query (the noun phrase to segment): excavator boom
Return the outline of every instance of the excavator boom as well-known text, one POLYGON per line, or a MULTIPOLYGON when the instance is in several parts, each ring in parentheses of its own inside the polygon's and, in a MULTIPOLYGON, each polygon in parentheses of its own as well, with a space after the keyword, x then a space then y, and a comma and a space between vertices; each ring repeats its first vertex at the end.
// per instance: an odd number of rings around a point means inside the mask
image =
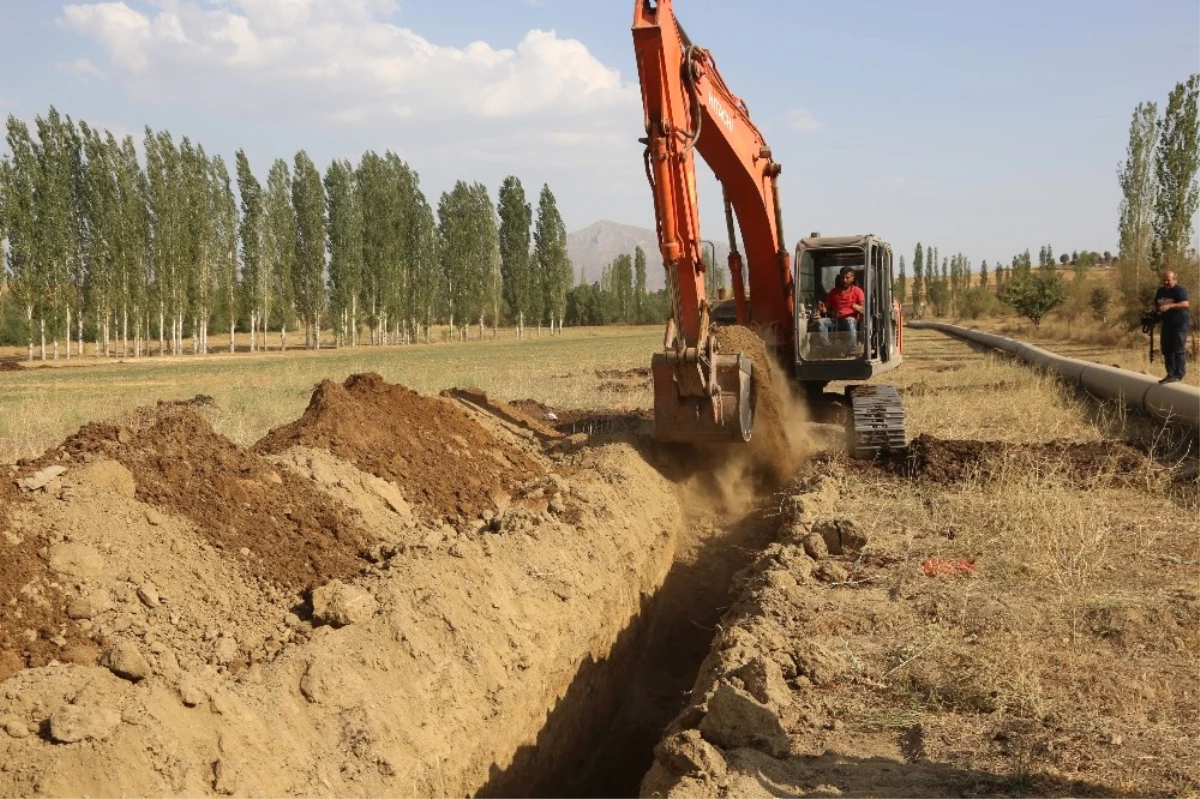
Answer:
POLYGON ((655 390, 656 433, 662 440, 695 441, 716 439, 749 440, 753 421, 753 374, 749 359, 742 353, 721 353, 709 332, 709 314, 696 187, 695 156, 698 152, 722 184, 731 252, 729 261, 738 322, 754 329, 783 365, 794 362, 794 297, 790 256, 783 235, 777 180, 781 170, 742 100, 728 89, 710 52, 691 43, 673 15, 671 0, 635 0, 633 37, 645 116, 645 165, 653 196, 658 238, 672 304, 663 349, 652 361, 655 390), (745 251, 745 259, 737 249, 734 231, 735 214, 745 251))

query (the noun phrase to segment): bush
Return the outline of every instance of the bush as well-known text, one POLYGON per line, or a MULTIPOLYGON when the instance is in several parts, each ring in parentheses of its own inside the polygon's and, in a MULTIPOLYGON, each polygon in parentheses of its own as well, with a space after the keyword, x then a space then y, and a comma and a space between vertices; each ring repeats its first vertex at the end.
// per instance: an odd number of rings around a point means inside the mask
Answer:
POLYGON ((962 316, 971 319, 975 319, 995 313, 998 308, 998 302, 995 296, 984 286, 975 286, 964 292, 960 299, 960 308, 962 316))
POLYGON ((1055 272, 1040 271, 1036 273, 1019 273, 1006 283, 1000 290, 999 299, 1012 307, 1021 315, 1033 322, 1036 328, 1041 326, 1041 321, 1047 313, 1062 304, 1067 299, 1067 290, 1061 277, 1055 272))

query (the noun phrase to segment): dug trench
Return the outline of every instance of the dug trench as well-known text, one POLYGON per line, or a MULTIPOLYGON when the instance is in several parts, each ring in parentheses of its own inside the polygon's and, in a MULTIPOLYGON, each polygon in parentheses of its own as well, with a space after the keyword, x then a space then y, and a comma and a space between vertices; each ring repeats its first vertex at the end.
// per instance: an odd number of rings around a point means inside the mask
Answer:
POLYGON ((211 400, 164 404, 84 428, 39 458, 15 465, 0 490, 3 608, 0 630, 0 795, 45 795, 112 793, 177 795, 406 793, 484 795, 635 794, 663 728, 682 707, 724 606, 728 582, 772 534, 770 512, 733 498, 766 473, 761 465, 716 476, 693 456, 655 447, 637 432, 646 420, 609 414, 590 434, 564 433, 530 414, 471 392, 426 398, 369 374, 317 386, 306 414, 245 449, 216 434, 207 420, 211 400))

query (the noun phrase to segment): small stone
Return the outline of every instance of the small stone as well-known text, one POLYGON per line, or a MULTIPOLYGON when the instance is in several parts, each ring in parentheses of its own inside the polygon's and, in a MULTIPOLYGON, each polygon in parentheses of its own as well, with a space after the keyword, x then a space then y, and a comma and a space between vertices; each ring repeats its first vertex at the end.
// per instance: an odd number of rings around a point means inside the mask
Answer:
POLYGON ((850 576, 848 570, 840 564, 835 562, 822 562, 814 572, 815 577, 822 582, 830 584, 842 584, 848 581, 850 576))
POLYGON ((121 641, 109 648, 101 657, 101 664, 118 676, 137 683, 150 675, 151 671, 149 664, 133 643, 121 641))
POLYGON ((819 560, 827 556, 829 553, 825 538, 819 534, 814 532, 805 536, 802 543, 804 550, 808 556, 814 560, 819 560))
POLYGON ((155 508, 150 507, 146 509, 144 514, 147 522, 152 526, 159 526, 165 523, 166 517, 162 512, 155 508))
POLYGON ((188 707, 195 707, 205 702, 207 698, 207 694, 199 684, 195 680, 188 678, 184 678, 179 684, 177 688, 180 698, 183 704, 188 707))
POLYGON ((40 470, 31 476, 17 481, 17 485, 23 490, 27 492, 31 492, 44 488, 50 484, 53 480, 67 471, 66 467, 59 465, 51 465, 40 470))
POLYGON ((561 515, 567 512, 567 506, 557 495, 549 502, 548 507, 549 511, 557 515, 561 515))
POLYGON ((66 615, 73 620, 82 620, 94 618, 111 607, 111 602, 105 592, 97 592, 88 596, 73 600, 66 606, 66 615))
POLYGON ((49 553, 49 563, 51 570, 59 574, 72 577, 88 578, 97 577, 103 573, 105 565, 102 557, 96 550, 89 546, 79 543, 61 543, 51 547, 49 553))
POLYGON ((72 743, 85 740, 106 740, 121 722, 120 714, 112 709, 97 707, 84 707, 68 704, 60 708, 49 718, 49 737, 56 743, 72 743))
POLYGON ((23 722, 18 719, 13 718, 9 718, 3 721, 3 728, 10 737, 19 739, 27 737, 30 733, 28 726, 23 722))
POLYGON ((240 647, 238 642, 235 638, 222 636, 216 639, 213 649, 213 658, 216 663, 225 664, 232 662, 238 658, 240 654, 240 647))
POLYGON ((159 594, 156 587, 151 583, 147 582, 142 584, 137 590, 137 595, 142 604, 151 609, 158 608, 161 602, 159 594))
POLYGON ((94 666, 98 663, 100 652, 98 648, 88 643, 80 643, 64 647, 60 656, 61 660, 66 663, 83 666, 94 666))
POLYGON ((316 621, 339 627, 357 623, 364 623, 372 618, 378 607, 376 600, 370 593, 360 588, 344 584, 336 579, 312 592, 313 616, 316 621))
POLYGON ((247 547, 243 547, 239 549, 239 554, 243 557, 249 557, 251 550, 247 547))

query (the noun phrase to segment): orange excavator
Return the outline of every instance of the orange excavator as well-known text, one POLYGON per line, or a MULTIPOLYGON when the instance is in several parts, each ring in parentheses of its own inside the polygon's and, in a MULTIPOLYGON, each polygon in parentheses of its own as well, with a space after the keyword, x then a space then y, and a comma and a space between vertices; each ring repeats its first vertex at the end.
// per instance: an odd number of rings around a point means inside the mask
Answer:
MULTIPOLYGON (((733 94, 722 78, 711 52, 692 43, 674 16, 671 0, 635 0, 632 31, 645 115, 644 162, 653 197, 658 237, 672 306, 662 351, 652 357, 656 435, 660 440, 681 442, 750 441, 757 389, 752 359, 744 352, 721 352, 712 325, 732 322, 750 328, 762 339, 767 351, 805 393, 818 397, 830 381, 865 379, 900 364, 900 306, 891 299, 891 247, 874 236, 823 238, 813 234, 797 246, 796 271, 785 241, 778 183, 781 168, 742 100, 733 94), (702 156, 723 187, 733 300, 719 304, 707 297, 695 169, 695 154, 702 156), (865 299, 853 331, 821 319, 818 310, 839 273, 848 266, 860 277, 865 299), (745 253, 736 248, 735 217, 745 253)), ((904 445, 903 418, 898 395, 891 387, 872 385, 848 387, 855 450, 861 454, 904 445)))

